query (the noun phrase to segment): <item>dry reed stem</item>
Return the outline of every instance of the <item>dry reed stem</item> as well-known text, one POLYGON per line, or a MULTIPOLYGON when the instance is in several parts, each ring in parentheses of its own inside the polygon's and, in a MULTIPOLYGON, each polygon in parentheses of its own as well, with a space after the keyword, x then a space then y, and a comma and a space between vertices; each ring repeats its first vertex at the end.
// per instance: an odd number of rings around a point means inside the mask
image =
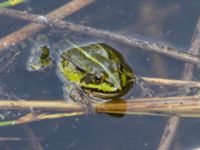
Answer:
MULTIPOLYGON (((34 23, 32 23, 25 26, 19 30, 16 31, 0 39, 0 52, 4 49, 9 47, 22 41, 37 33, 41 30, 45 28, 45 26, 40 24, 34 23)), ((49 17, 59 19, 65 18, 65 17, 70 15, 78 11, 82 8, 94 2, 94 0, 74 0, 70 2, 51 12, 47 15, 49 17)), ((4 8, 0 8, 0 10, 4 11, 4 8)))
MULTIPOLYGON (((164 53, 162 52, 157 52, 160 53, 164 53)), ((174 57, 177 58, 177 57, 178 56, 174 57)), ((144 44, 143 46, 145 46, 144 44)), ((141 48, 143 48, 142 46, 141 48)), ((168 53, 167 55, 169 55, 168 53)), ((126 43, 126 42, 125 41, 125 43, 126 43)), ((150 42, 150 44, 151 44, 151 43, 150 42)), ((138 47, 139 47, 139 46, 138 45, 138 47)), ((150 49, 151 49, 151 48, 150 47, 150 49)), ((180 59, 180 58, 179 57, 179 59, 180 59)), ((182 58, 181 59, 182 61, 182 58)), ((184 57, 184 59, 185 59, 185 58, 184 57)), ((199 60, 198 59, 198 61, 199 61, 199 60)), ((191 63, 191 62, 190 61, 190 63, 191 63)))
MULTIPOLYGON (((0 140, 0 142, 5 142, 10 141, 8 142, 13 141, 27 141, 30 139, 19 137, 2 137, 1 135, 0 140)), ((40 140, 42 139, 38 138, 36 139, 40 140)))
MULTIPOLYGON (((169 115, 190 116, 195 115, 195 117, 200 116, 200 98, 197 94, 196 96, 183 96, 171 97, 145 98, 141 98, 131 99, 124 101, 120 101, 116 100, 112 102, 108 103, 100 104, 92 104, 92 106, 97 111, 95 112, 104 113, 110 113, 123 114, 138 115, 136 114, 145 115, 169 115)), ((29 101, 19 100, 18 101, 14 100, 1 100, 0 103, 0 109, 3 110, 34 110, 38 109, 42 111, 51 111, 76 112, 80 112, 84 111, 84 109, 81 105, 74 103, 67 103, 63 100, 46 101, 42 100, 38 101, 34 100, 29 101)))
POLYGON ((144 81, 150 84, 152 84, 162 86, 171 86, 184 88, 185 87, 191 87, 200 88, 200 82, 196 81, 192 81, 180 80, 171 79, 157 78, 145 77, 141 77, 144 81))
MULTIPOLYGON (((151 42, 149 41, 144 41, 139 39, 133 38, 129 38, 125 36, 110 32, 81 25, 65 21, 63 21, 58 18, 54 18, 50 16, 45 17, 45 16, 38 15, 32 14, 28 14, 24 12, 9 9, 5 8, 1 8, 0 10, 0 14, 9 16, 23 19, 25 20, 34 22, 49 26, 54 26, 59 28, 66 29, 76 32, 84 33, 85 34, 112 40, 120 43, 135 47, 138 47, 144 50, 152 52, 159 54, 163 54, 189 63, 196 64, 194 65, 200 64, 200 57, 196 55, 189 54, 176 49, 164 44, 151 42)), ((1 43, 0 42, 0 47, 2 47, 1 43)), ((30 31, 32 30, 31 28, 30 31)))
MULTIPOLYGON (((40 24, 32 23, 28 25, 27 25, 21 29, 10 34, 0 39, 0 52, 4 49, 9 47, 20 42, 34 34, 35 34, 44 28, 46 27, 40 24)), ((66 17, 86 6, 95 1, 93 0, 73 0, 65 5, 49 13, 47 16, 61 19, 66 17)), ((32 133, 33 140, 31 140, 32 144, 34 147, 34 149, 43 149, 39 142, 35 139, 34 135, 32 133)), ((29 129, 29 132, 31 132, 31 129, 29 129)), ((28 127, 27 125, 26 127, 28 127)))
POLYGON ((28 139, 31 139, 29 141, 31 149, 36 150, 44 150, 44 149, 40 143, 40 142, 36 137, 34 133, 31 128, 27 125, 23 125, 24 130, 27 135, 28 139))
MULTIPOLYGON (((169 150, 175 137, 178 127, 180 123, 180 118, 177 116, 172 116, 168 121, 165 128, 157 150, 169 150)), ((195 30, 193 34, 191 46, 188 52, 197 55, 199 53, 200 45, 200 39, 199 35, 200 31, 200 17, 197 22, 197 24, 195 30)), ((192 80, 193 76, 194 66, 191 64, 186 63, 182 74, 182 79, 185 80, 192 80)))

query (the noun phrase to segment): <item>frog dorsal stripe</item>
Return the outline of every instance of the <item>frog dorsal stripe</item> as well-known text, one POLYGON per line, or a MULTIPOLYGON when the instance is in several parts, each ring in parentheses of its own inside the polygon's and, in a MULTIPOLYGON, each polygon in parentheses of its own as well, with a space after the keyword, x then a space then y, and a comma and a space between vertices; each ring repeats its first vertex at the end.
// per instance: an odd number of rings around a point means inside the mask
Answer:
POLYGON ((82 65, 78 63, 77 62, 77 61, 69 57, 64 56, 66 55, 61 55, 61 58, 65 59, 72 63, 72 65, 73 63, 75 67, 76 65, 76 69, 83 73, 86 73, 86 71, 80 67, 82 65))
MULTIPOLYGON (((95 63, 97 64, 105 70, 105 71, 109 76, 110 77, 111 77, 116 84, 117 85, 117 89, 121 89, 120 90, 122 89, 120 82, 120 80, 118 80, 106 66, 96 59, 86 52, 81 49, 81 48, 69 41, 67 41, 69 44, 73 46, 78 50, 85 56, 91 60, 95 63)), ((96 43, 97 46, 104 50, 105 50, 101 45, 97 44, 96 43)))

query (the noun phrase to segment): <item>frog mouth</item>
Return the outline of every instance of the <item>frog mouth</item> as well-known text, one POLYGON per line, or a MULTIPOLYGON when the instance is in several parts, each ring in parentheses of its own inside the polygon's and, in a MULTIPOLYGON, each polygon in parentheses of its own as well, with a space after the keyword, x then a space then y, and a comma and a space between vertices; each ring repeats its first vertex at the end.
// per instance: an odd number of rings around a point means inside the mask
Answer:
POLYGON ((118 98, 126 93, 127 90, 124 89, 123 91, 118 90, 110 92, 107 92, 95 89, 83 88, 83 91, 88 94, 88 95, 92 97, 106 99, 111 99, 109 100, 116 98, 118 98))

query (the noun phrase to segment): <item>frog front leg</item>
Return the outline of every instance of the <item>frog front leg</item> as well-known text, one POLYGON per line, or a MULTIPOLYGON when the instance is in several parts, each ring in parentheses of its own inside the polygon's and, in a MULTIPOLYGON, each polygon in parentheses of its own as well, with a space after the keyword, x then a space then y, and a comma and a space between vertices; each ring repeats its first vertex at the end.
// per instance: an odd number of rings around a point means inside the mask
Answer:
POLYGON ((92 104, 89 96, 85 94, 85 92, 75 83, 69 83, 71 84, 66 84, 63 86, 64 96, 65 99, 79 104, 83 106, 86 112, 86 114, 94 114, 95 111, 93 107, 92 108, 92 104))
POLYGON ((155 93, 150 87, 149 83, 148 83, 141 78, 142 77, 137 76, 136 79, 136 83, 140 88, 142 90, 142 94, 140 94, 144 97, 151 97, 155 95, 155 93))

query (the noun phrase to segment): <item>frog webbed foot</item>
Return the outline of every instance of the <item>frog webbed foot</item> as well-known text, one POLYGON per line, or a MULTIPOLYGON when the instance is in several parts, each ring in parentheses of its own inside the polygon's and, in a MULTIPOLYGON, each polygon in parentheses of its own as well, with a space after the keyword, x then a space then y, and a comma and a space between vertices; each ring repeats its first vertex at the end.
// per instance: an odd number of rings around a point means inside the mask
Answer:
POLYGON ((39 45, 37 46, 32 48, 31 51, 31 55, 29 57, 28 61, 26 63, 26 67, 28 71, 39 71, 49 68, 53 66, 53 61, 51 57, 50 50, 48 47, 49 46, 43 46, 39 45))
POLYGON ((87 115, 92 114, 96 113, 95 112, 94 108, 93 107, 89 96, 85 94, 83 90, 76 84, 72 84, 68 85, 65 85, 64 88, 64 96, 66 100, 70 100, 71 101, 79 104, 84 107, 85 110, 87 115))

